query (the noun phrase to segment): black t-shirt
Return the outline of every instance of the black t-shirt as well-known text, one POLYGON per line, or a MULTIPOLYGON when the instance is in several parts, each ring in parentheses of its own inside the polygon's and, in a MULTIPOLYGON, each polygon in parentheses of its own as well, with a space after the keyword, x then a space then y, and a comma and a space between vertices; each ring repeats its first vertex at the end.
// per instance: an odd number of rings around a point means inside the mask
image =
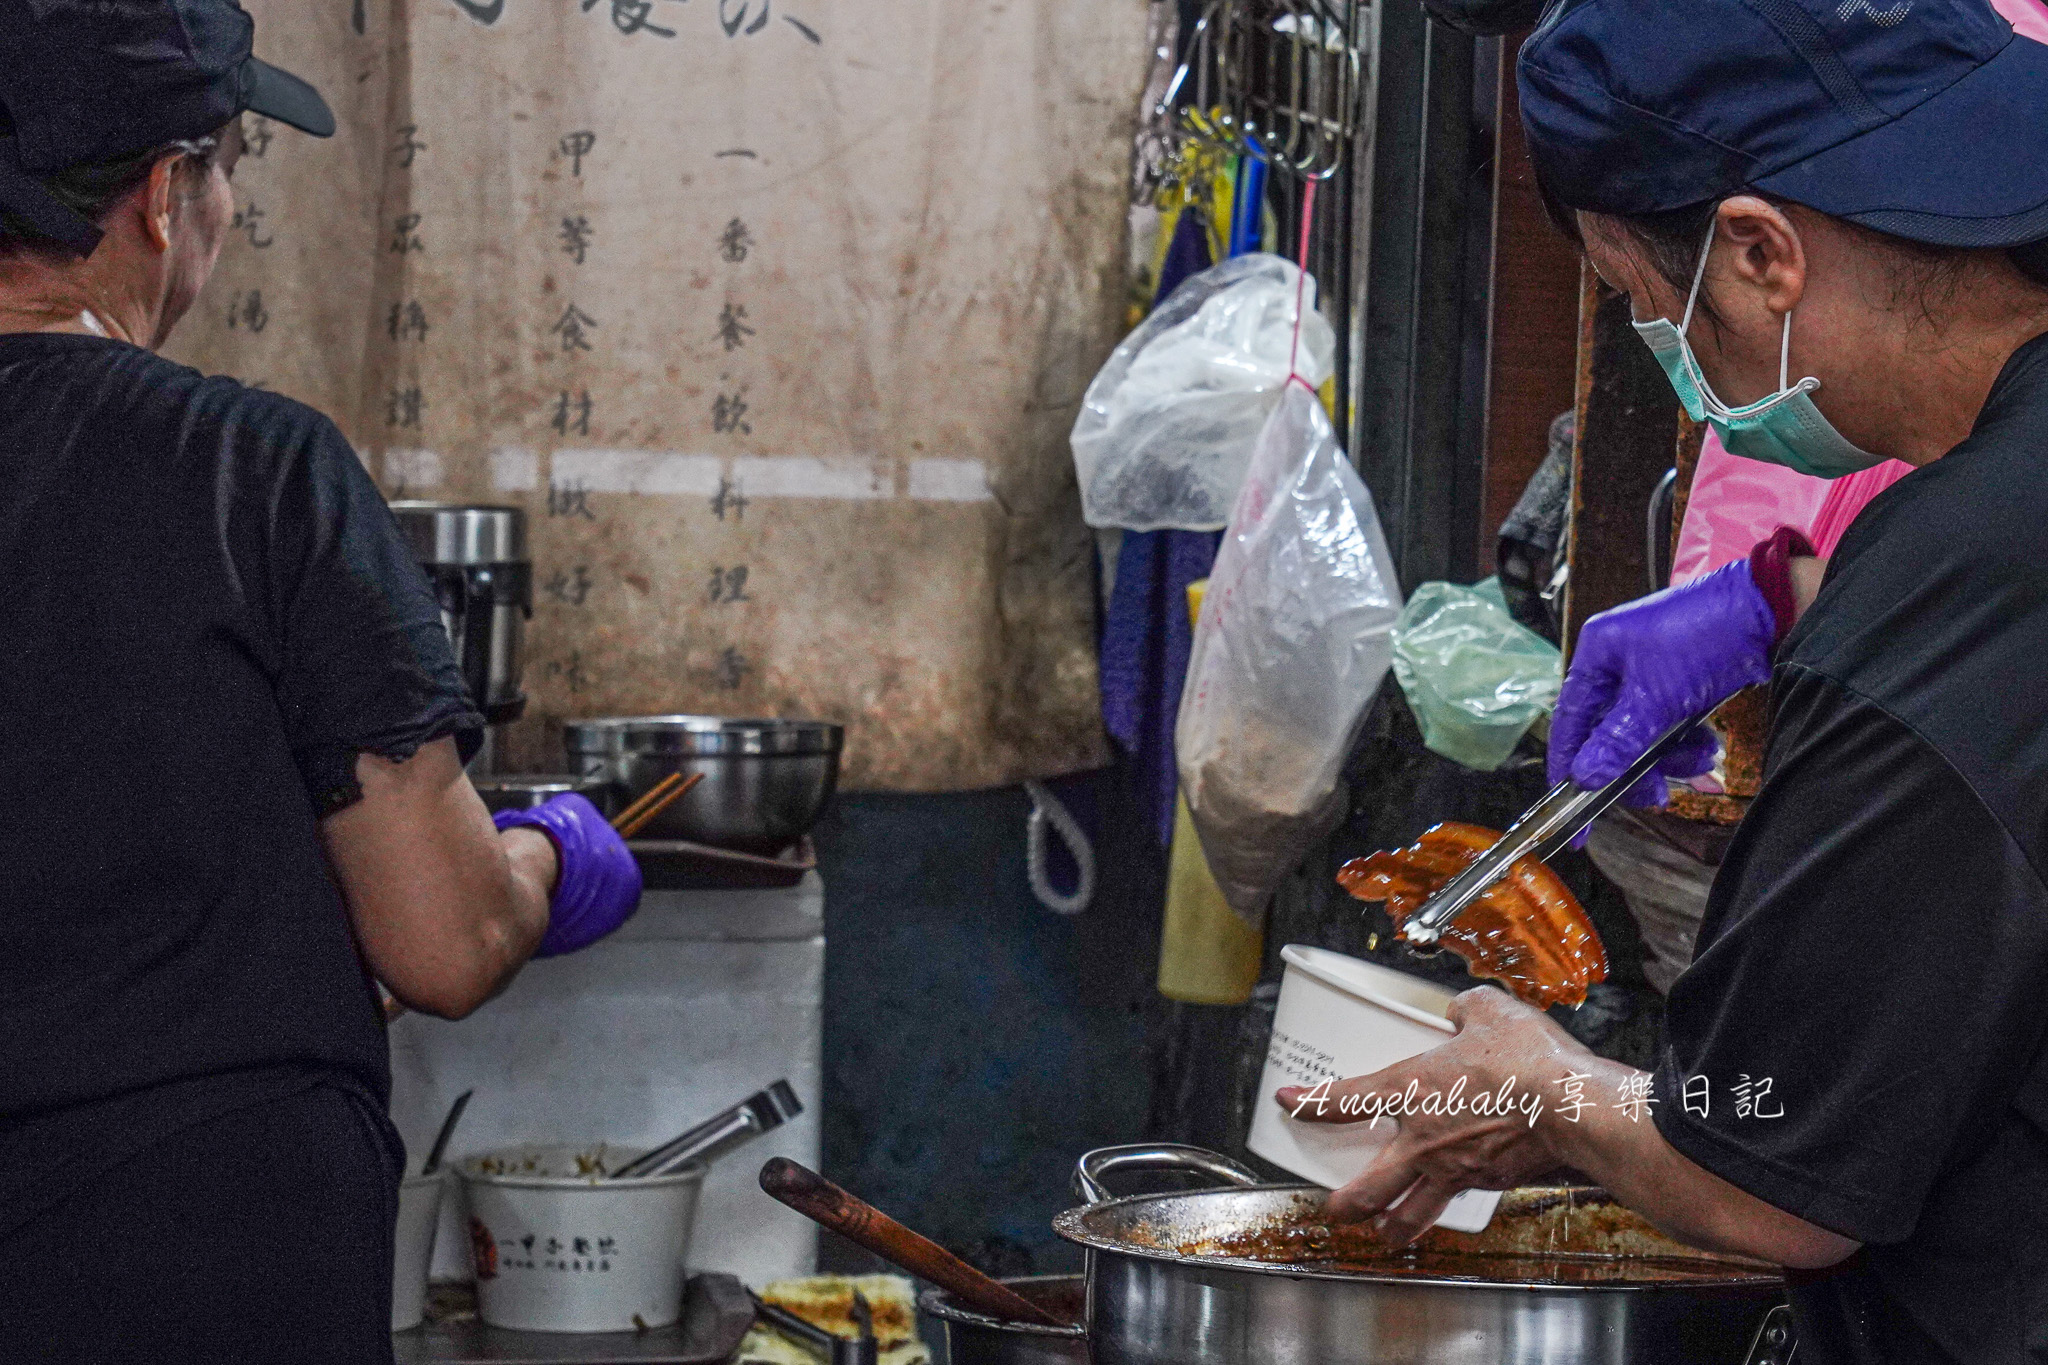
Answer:
POLYGON ((318 840, 318 819, 355 799, 354 758, 364 750, 402 759, 430 740, 479 727, 429 589, 377 490, 333 424, 289 399, 197 373, 127 344, 83 336, 0 335, 0 831, 0 1231, 20 1224, 96 1173, 193 1123, 326 1082, 354 1089, 382 1107, 390 1079, 380 1010, 318 840))
POLYGON ((1672 988, 1655 1112, 1660 1132, 1689 1159, 1781 1209, 1866 1244, 1832 1273, 1794 1277, 1802 1363, 2048 1361, 2048 887, 2048 370, 2048 336, 2016 351, 1996 383, 1968 441, 1884 491, 1859 517, 1832 558, 1820 596, 1785 642, 1775 667, 1765 780, 1716 878, 1692 965, 1672 988))

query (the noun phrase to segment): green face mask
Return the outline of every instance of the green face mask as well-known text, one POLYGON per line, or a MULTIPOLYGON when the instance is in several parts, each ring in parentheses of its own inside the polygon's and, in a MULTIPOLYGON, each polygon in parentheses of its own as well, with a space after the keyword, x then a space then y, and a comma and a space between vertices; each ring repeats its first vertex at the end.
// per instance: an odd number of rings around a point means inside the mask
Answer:
POLYGON ((1787 467, 1803 474, 1833 479, 1873 466, 1886 459, 1855 447, 1834 428, 1808 396, 1820 387, 1820 380, 1810 376, 1788 386, 1790 313, 1786 314, 1781 345, 1780 380, 1777 392, 1741 408, 1730 408, 1711 391, 1685 338, 1699 293, 1713 239, 1714 226, 1711 222, 1682 320, 1678 326, 1663 318, 1632 324, 1662 366, 1688 415, 1695 421, 1708 420, 1730 454, 1787 467))

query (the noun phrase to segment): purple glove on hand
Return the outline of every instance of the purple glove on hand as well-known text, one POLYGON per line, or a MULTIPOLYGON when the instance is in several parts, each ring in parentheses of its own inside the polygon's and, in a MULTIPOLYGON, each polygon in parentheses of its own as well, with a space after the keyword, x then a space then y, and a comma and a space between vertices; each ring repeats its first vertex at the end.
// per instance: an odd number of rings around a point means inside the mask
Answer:
POLYGON ((559 868, 547 931, 533 956, 546 957, 579 950, 611 933, 636 911, 642 894, 642 873, 623 840, 594 805, 581 795, 565 792, 534 808, 499 811, 493 817, 496 828, 535 827, 546 833, 557 848, 559 868))
MULTIPOLYGON (((1701 715, 1745 686, 1769 681, 1771 656, 1779 633, 1779 618, 1746 559, 1731 563, 1693 582, 1633 601, 1589 619, 1582 630, 1553 716, 1548 763, 1549 779, 1594 790, 1619 777, 1668 729, 1691 716, 1701 715)), ((1703 724, 1621 798, 1630 806, 1663 806, 1668 796, 1666 778, 1695 776, 1710 769, 1715 754, 1716 736, 1703 724)))

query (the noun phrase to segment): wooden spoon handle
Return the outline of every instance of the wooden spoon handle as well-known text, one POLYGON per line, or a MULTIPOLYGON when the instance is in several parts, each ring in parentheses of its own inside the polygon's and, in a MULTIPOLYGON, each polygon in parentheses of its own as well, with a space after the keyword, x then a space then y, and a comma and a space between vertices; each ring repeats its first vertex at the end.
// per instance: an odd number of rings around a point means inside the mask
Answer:
POLYGON ((887 1261, 952 1293, 965 1307, 994 1318, 1053 1326, 1068 1325, 951 1253, 814 1172, 786 1158, 776 1157, 764 1164, 759 1177, 761 1188, 774 1198, 887 1261))

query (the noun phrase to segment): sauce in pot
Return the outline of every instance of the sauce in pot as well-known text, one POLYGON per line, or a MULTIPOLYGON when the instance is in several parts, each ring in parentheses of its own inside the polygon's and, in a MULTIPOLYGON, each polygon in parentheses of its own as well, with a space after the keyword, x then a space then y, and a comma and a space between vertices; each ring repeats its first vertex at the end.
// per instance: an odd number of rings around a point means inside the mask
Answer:
POLYGON ((1324 1272, 1514 1283, 1570 1285, 1607 1284, 1698 1284, 1757 1277, 1757 1270, 1701 1257, 1632 1257, 1566 1252, 1543 1256, 1458 1252, 1417 1246, 1395 1251, 1344 1247, 1341 1239, 1329 1241, 1313 1236, 1287 1240, 1252 1234, 1200 1244, 1201 1250, 1188 1253, 1276 1263, 1324 1272))
POLYGON ((1533 1200, 1515 1191, 1510 1206, 1482 1233, 1459 1233, 1435 1227, 1408 1248, 1388 1248, 1365 1223, 1333 1223, 1315 1216, 1186 1241, 1174 1248, 1183 1255, 1225 1257, 1329 1272, 1502 1283, 1565 1285, 1703 1284, 1753 1281, 1776 1274, 1764 1265, 1710 1256, 1669 1240, 1637 1216, 1599 1193, 1533 1200))

